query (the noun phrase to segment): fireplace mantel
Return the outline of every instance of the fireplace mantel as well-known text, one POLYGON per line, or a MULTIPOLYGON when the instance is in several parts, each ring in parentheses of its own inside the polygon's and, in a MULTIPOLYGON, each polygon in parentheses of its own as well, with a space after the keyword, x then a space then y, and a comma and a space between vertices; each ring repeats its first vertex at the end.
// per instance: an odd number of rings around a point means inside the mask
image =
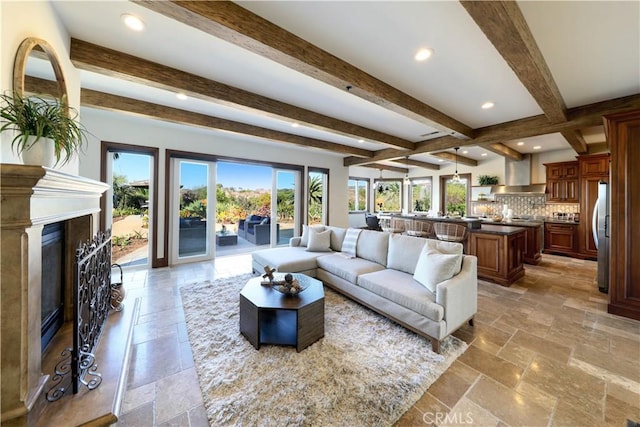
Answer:
MULTIPOLYGON (((57 222, 65 222, 65 242, 72 255, 79 242, 87 241, 97 232, 99 225, 100 198, 109 187, 104 183, 43 167, 11 164, 0 164, 0 221, 1 237, 0 294, 1 326, 0 330, 1 386, 1 424, 6 425, 28 425, 33 423, 29 414, 42 393, 49 375, 42 374, 41 331, 41 268, 42 230, 45 225, 57 222)), ((66 271, 72 271, 73 256, 68 256, 65 261, 68 267, 66 271)), ((71 287, 72 277, 67 277, 67 283, 71 287)))

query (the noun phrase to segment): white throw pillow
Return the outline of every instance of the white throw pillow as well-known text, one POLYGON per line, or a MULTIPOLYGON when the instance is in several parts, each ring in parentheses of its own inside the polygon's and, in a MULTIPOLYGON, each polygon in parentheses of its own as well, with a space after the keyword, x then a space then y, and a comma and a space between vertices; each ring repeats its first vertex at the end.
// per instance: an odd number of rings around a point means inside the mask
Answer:
POLYGON ((426 287, 430 291, 435 293, 437 284, 449 279, 453 277, 457 272, 457 266, 461 257, 459 254, 444 254, 436 250, 425 247, 419 257, 413 277, 417 281, 426 287))
POLYGON ((331 251, 330 246, 331 234, 331 230, 320 231, 316 231, 314 228, 310 228, 309 233, 308 245, 306 250, 313 252, 327 252, 331 251))
POLYGON ((304 224, 303 227, 303 232, 301 238, 300 245, 305 247, 308 246, 309 232, 310 229, 313 229, 317 231, 323 231, 325 227, 321 225, 308 227, 310 226, 304 224))

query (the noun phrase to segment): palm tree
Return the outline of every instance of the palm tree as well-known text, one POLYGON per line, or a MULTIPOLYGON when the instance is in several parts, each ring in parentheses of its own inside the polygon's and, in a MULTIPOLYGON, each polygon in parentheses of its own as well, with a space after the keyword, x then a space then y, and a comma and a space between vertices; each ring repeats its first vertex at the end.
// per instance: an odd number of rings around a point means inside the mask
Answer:
POLYGON ((309 199, 310 203, 315 203, 320 204, 322 203, 323 187, 322 177, 319 175, 315 175, 310 178, 308 189, 309 191, 309 199))

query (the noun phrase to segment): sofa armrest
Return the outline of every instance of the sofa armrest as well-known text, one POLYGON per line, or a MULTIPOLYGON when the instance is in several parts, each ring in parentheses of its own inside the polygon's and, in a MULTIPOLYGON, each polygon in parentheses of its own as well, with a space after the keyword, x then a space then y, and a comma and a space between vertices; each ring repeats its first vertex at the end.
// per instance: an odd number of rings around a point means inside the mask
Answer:
POLYGON ((446 334, 450 334, 475 315, 477 311, 477 257, 464 254, 463 259, 462 268, 459 274, 448 280, 442 282, 437 285, 436 292, 436 303, 440 304, 444 309, 444 319, 447 325, 447 329, 446 334))
POLYGON ((299 237, 291 237, 289 241, 289 246, 292 247, 297 247, 301 246, 301 236, 297 236, 299 237))

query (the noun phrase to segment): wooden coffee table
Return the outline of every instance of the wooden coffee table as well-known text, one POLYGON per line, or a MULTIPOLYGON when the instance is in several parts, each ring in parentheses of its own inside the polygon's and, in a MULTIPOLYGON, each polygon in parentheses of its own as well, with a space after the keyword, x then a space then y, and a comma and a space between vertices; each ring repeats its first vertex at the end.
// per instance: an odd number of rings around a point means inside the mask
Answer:
POLYGON ((261 344, 287 345, 295 346, 297 351, 301 351, 324 336, 324 294, 322 282, 302 274, 295 273, 293 278, 310 283, 309 287, 296 296, 287 296, 269 287, 259 284, 263 279, 259 276, 249 280, 240 293, 240 331, 254 347, 259 351, 261 344))

